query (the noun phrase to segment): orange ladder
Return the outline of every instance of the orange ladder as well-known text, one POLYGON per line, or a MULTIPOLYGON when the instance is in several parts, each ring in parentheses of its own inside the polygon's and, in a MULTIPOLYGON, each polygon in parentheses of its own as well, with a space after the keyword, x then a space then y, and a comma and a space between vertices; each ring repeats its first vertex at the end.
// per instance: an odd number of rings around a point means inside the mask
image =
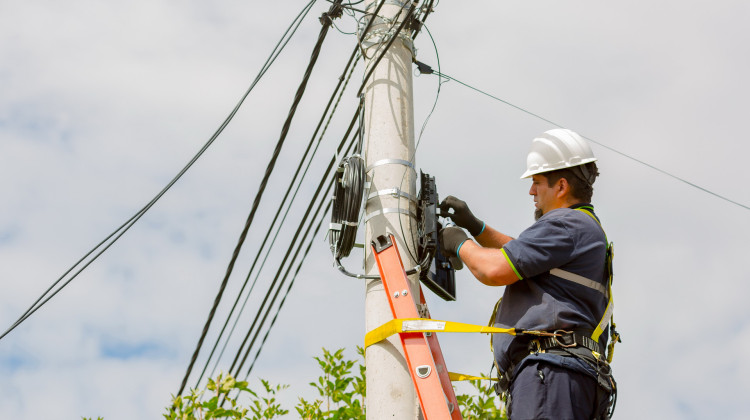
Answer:
MULTIPOLYGON (((458 420, 462 418, 436 334, 420 332, 401 332, 399 334, 409 371, 419 399, 422 411, 426 420, 458 420)), ((411 291, 408 279, 393 236, 378 236, 372 243, 373 252, 393 315, 394 319, 409 318, 429 318, 429 313, 419 314, 417 307, 410 295, 411 291)), ((419 284, 420 302, 425 309, 425 301, 421 286, 419 284)))

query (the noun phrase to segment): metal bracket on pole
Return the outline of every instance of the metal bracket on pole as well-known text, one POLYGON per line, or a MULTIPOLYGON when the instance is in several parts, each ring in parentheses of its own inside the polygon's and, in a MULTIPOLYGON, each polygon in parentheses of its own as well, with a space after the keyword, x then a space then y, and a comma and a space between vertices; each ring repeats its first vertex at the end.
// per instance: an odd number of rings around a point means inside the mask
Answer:
POLYGON ((384 159, 375 162, 366 168, 366 172, 369 173, 373 169, 379 166, 390 164, 395 164, 402 165, 406 166, 411 169, 416 173, 416 170, 413 163, 409 161, 400 159, 384 159))
MULTIPOLYGON (((441 350, 435 334, 428 336, 422 332, 401 332, 399 336, 403 347, 411 378, 416 390, 425 420, 462 420, 461 411, 455 409, 458 405, 441 350)), ((381 235, 371 242, 373 252, 394 319, 419 317, 420 314, 413 299, 399 297, 408 296, 409 283, 394 237, 381 235)), ((424 306, 424 296, 419 285, 420 303, 424 306)))
POLYGON ((366 224, 371 219, 379 215, 393 213, 398 213, 406 215, 416 220, 417 216, 412 212, 406 209, 398 208, 385 208, 380 210, 375 211, 366 215, 364 221, 366 224))
POLYGON ((373 192, 368 195, 367 198, 368 201, 377 197, 382 196, 391 196, 395 198, 400 198, 398 197, 404 198, 416 205, 418 203, 416 198, 405 192, 399 188, 388 188, 390 189, 385 189, 373 192))

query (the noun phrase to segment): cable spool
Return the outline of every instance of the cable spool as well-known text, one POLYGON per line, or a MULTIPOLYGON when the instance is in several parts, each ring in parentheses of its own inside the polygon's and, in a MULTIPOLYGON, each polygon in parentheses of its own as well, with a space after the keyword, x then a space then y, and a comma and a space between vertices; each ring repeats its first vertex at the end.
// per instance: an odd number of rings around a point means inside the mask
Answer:
POLYGON ((335 186, 332 209, 331 224, 329 230, 329 242, 332 253, 337 261, 349 255, 355 243, 365 185, 366 174, 364 161, 360 155, 354 155, 342 159, 335 174, 335 186))

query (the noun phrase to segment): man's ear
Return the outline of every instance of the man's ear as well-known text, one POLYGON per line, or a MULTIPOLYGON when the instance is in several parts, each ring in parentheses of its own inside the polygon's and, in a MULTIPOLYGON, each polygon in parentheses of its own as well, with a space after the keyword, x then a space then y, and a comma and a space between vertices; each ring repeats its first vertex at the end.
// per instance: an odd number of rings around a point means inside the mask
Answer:
POLYGON ((567 195, 570 191, 570 185, 565 177, 561 177, 558 181, 555 186, 555 191, 557 198, 561 198, 567 195))

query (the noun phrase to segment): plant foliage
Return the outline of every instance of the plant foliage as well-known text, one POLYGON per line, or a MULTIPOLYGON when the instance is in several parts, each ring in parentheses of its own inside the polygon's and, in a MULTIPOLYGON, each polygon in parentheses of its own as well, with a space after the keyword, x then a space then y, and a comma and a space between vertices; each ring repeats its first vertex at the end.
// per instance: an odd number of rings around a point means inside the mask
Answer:
MULTIPOLYGON (((260 379, 263 389, 262 395, 249 388, 247 381, 238 381, 229 375, 220 374, 216 379, 210 379, 205 390, 191 390, 189 395, 176 397, 164 416, 168 420, 206 420, 210 419, 261 420, 279 418, 289 413, 277 400, 278 393, 286 389, 288 385, 272 385, 269 381, 260 379), (244 403, 248 398, 250 403, 244 403)), ((321 357, 315 357, 322 372, 318 380, 308 383, 318 392, 318 398, 310 401, 300 397, 295 409, 300 418, 307 420, 320 419, 343 420, 365 420, 366 375, 364 363, 364 349, 358 346, 359 361, 349 360, 344 357, 344 348, 334 352, 324 349, 321 357)), ((467 420, 507 420, 507 414, 489 382, 474 380, 470 382, 474 391, 469 394, 458 394, 457 398, 463 418, 467 420)))

